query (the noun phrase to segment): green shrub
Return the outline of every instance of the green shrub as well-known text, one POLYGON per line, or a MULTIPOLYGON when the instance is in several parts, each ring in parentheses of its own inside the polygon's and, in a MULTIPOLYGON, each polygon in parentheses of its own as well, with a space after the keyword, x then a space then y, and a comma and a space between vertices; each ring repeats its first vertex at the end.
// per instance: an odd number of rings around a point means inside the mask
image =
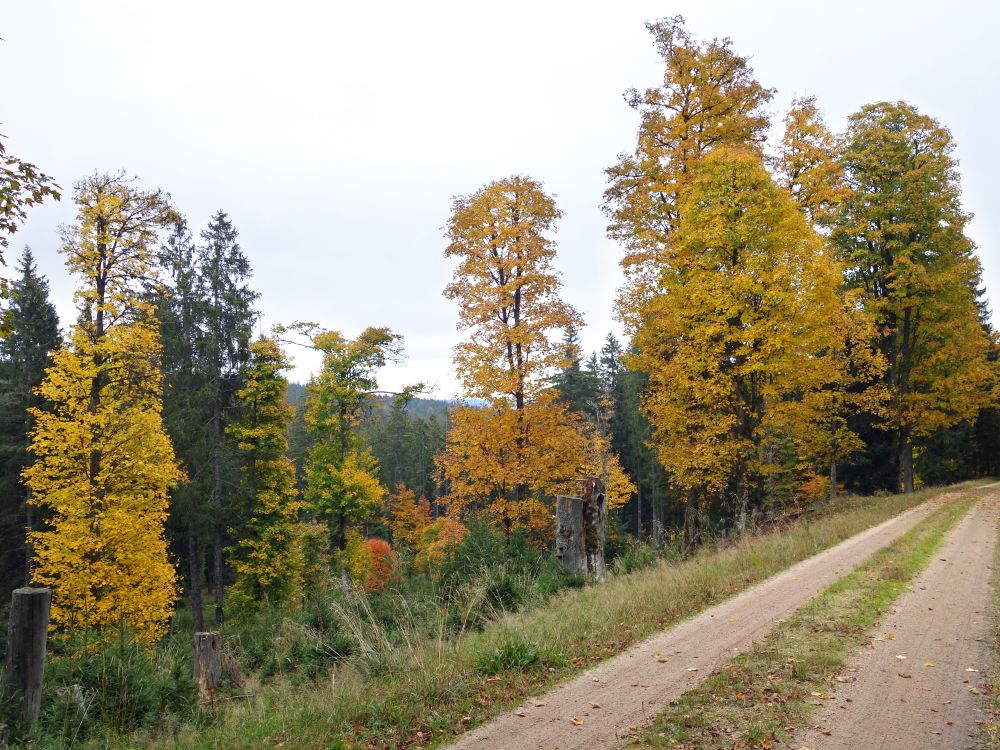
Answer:
POLYGON ((509 637, 497 647, 480 654, 477 660, 477 671, 484 675, 490 676, 509 671, 525 671, 541 666, 541 655, 539 649, 534 645, 513 637, 509 637))
POLYGON ((315 597, 299 608, 266 607, 252 614, 243 615, 226 623, 222 632, 224 646, 229 650, 241 671, 255 673, 265 678, 280 674, 288 676, 295 682, 315 679, 321 676, 338 660, 354 652, 355 646, 339 619, 334 603, 342 594, 331 590, 315 597))
POLYGON ((122 632, 117 639, 97 649, 83 647, 83 636, 59 647, 47 667, 40 726, 46 733, 58 735, 64 746, 71 746, 84 737, 97 731, 123 735, 138 728, 156 726, 169 714, 186 712, 196 700, 196 687, 192 677, 191 647, 182 652, 169 642, 151 648, 134 642, 127 632, 122 632))

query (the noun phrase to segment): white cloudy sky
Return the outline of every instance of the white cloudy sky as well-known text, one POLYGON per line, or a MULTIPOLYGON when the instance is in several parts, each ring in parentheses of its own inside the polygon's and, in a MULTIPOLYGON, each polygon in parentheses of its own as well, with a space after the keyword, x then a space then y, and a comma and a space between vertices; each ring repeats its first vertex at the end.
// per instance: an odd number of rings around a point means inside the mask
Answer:
MULTIPOLYGON (((437 384, 436 396, 449 397, 457 390, 448 359, 456 339, 454 306, 440 296, 450 276, 442 235, 452 196, 471 192, 490 179, 524 173, 542 181, 566 213, 557 236, 567 299, 586 316, 585 347, 594 349, 615 325, 612 314, 619 250, 605 237, 600 203, 606 167, 633 142, 637 119, 621 98, 626 87, 655 85, 662 73, 643 21, 682 12, 697 36, 730 36, 738 51, 750 55, 759 80, 779 91, 771 109, 777 122, 792 96, 815 94, 835 130, 864 102, 906 98, 950 127, 958 144, 967 209, 977 214, 969 229, 980 248, 991 305, 1000 310, 1000 224, 994 211, 1000 151, 996 146, 1000 11, 993 0, 807 3, 794 0, 558 2, 347 2, 174 0, 169 3, 0 0, 0 70, 4 71, 0 129, 11 152, 40 166, 66 187, 89 172, 122 168, 169 192, 196 232, 219 207, 231 214, 253 266, 266 324, 308 319, 353 335, 369 324, 388 325, 406 337, 407 365, 383 373, 387 386, 420 380, 437 384)), ((29 243, 49 277, 64 321, 72 318, 72 285, 58 257, 57 226, 74 218, 69 197, 32 210, 8 255, 29 243)), ((300 356, 295 376, 304 380, 314 363, 300 356)))

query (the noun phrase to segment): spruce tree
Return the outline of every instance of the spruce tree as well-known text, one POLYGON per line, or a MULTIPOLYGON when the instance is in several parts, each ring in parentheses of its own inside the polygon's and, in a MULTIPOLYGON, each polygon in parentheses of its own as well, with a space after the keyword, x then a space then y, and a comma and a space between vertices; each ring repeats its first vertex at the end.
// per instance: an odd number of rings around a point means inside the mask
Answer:
POLYGON ((211 394, 210 431, 211 482, 209 500, 214 517, 212 547, 212 563, 216 625, 222 623, 223 613, 225 529, 234 519, 230 518, 231 505, 228 500, 238 483, 235 463, 225 437, 226 426, 232 421, 235 394, 240 385, 240 371, 248 362, 253 325, 257 316, 254 305, 259 295, 248 287, 251 268, 237 241, 238 233, 226 213, 220 210, 214 214, 208 226, 201 234, 202 244, 198 245, 197 260, 205 305, 203 356, 211 394))
POLYGON ((43 400, 33 391, 41 382, 50 363, 50 355, 61 343, 56 311, 49 299, 49 286, 45 277, 39 275, 30 249, 26 245, 17 266, 19 276, 10 284, 9 332, 6 338, 0 339, 0 586, 4 592, 30 579, 31 554, 25 538, 25 529, 34 527, 34 508, 26 503, 27 489, 21 480, 21 473, 30 461, 27 439, 34 422, 28 409, 40 407, 43 400))

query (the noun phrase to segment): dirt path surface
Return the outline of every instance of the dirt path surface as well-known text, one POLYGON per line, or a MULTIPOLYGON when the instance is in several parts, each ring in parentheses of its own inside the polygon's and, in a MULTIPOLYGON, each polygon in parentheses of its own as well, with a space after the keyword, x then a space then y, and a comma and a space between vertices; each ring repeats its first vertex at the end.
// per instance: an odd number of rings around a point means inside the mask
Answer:
POLYGON ((1000 503, 1000 491, 993 490, 953 530, 926 570, 915 579, 909 592, 899 599, 876 631, 871 646, 854 659, 841 679, 845 679, 816 719, 814 727, 794 740, 789 747, 817 750, 852 750, 859 747, 874 750, 963 750, 977 747, 976 719, 983 719, 976 692, 991 659, 988 644, 990 632, 990 581, 1000 503))
POLYGON ((784 619, 820 591, 851 570, 878 549, 894 541, 946 501, 977 490, 970 487, 938 497, 855 536, 670 629, 593 668, 560 687, 460 737, 450 750, 502 749, 559 750, 610 748, 615 746, 658 713, 668 701, 689 690, 736 653, 744 651, 769 633, 777 620, 784 619))

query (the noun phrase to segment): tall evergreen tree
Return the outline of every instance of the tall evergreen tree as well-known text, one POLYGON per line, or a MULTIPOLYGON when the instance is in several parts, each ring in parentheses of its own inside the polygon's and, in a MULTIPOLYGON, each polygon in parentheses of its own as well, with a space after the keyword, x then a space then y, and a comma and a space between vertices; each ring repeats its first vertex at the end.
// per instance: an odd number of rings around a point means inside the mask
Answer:
POLYGON ((169 526, 178 556, 185 561, 188 572, 188 588, 195 632, 204 630, 202 599, 202 585, 204 576, 203 545, 211 529, 211 516, 205 500, 210 492, 209 427, 212 393, 203 355, 205 332, 205 302, 194 240, 185 221, 181 219, 175 223, 160 250, 159 260, 167 282, 155 295, 164 351, 163 362, 165 379, 164 422, 172 439, 178 459, 186 470, 187 480, 172 490, 169 526))
POLYGON ((563 346, 567 364, 553 377, 553 383, 559 393, 559 399, 571 409, 580 414, 593 413, 594 405, 599 395, 600 385, 597 372, 593 360, 584 366, 579 340, 579 336, 575 327, 569 327, 564 335, 563 346))
POLYGON ((22 582, 30 579, 31 554, 26 542, 25 529, 34 527, 34 507, 26 503, 27 489, 21 480, 21 472, 29 464, 28 437, 34 421, 29 409, 42 406, 42 399, 33 391, 42 381, 52 353, 60 346, 61 341, 56 311, 49 299, 49 286, 45 277, 39 275, 30 248, 25 246, 17 268, 20 275, 10 285, 9 334, 0 341, 0 590, 6 591, 22 582))
POLYGON ((254 306, 259 295, 248 287, 252 268, 237 242, 238 233, 226 213, 220 210, 214 214, 208 226, 201 234, 202 241, 197 250, 197 260, 204 301, 204 335, 202 352, 211 393, 210 432, 211 481, 209 500, 214 519, 212 545, 212 564, 216 625, 223 620, 224 566, 225 531, 231 519, 228 514, 232 509, 228 499, 238 486, 238 463, 234 460, 225 436, 226 426, 232 421, 234 401, 241 371, 248 361, 253 325, 257 316, 254 306))

